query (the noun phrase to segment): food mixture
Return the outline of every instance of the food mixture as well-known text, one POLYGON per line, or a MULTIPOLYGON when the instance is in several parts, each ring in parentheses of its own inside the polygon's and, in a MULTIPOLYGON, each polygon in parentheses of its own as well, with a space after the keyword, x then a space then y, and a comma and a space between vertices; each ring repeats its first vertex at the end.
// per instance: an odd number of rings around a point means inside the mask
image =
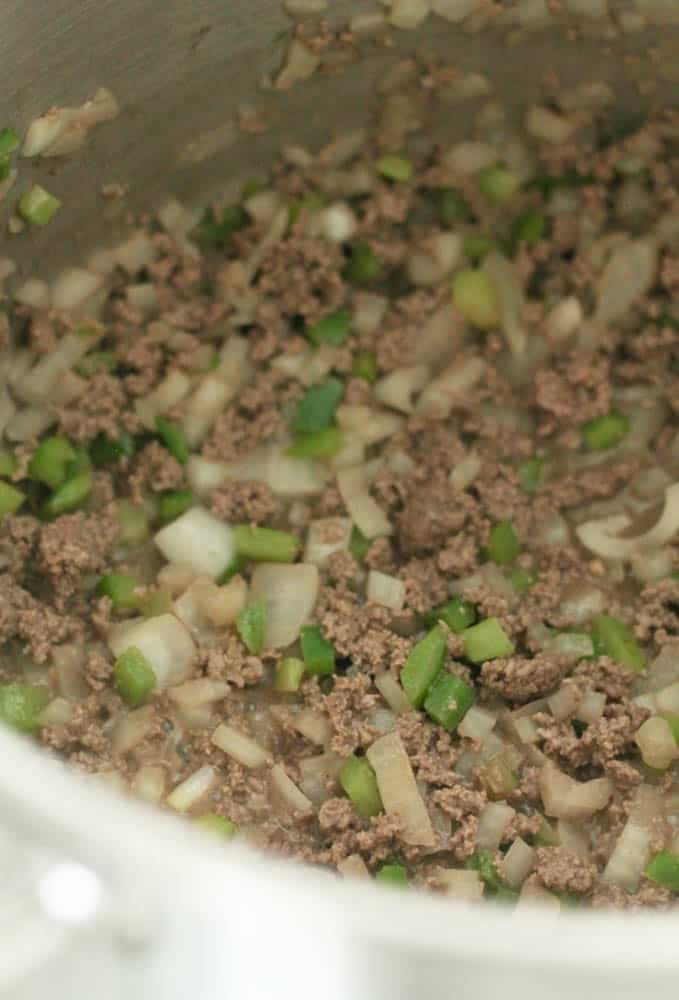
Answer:
MULTIPOLYGON (((87 285, 88 271, 70 270, 46 295, 28 281, 3 322, 19 344, 5 359, 0 464, 0 715, 75 767, 228 839, 234 837, 338 872, 398 886, 421 886, 458 899, 632 908, 673 906, 679 875, 679 117, 665 112, 643 124, 617 121, 601 84, 527 111, 521 141, 496 142, 497 110, 464 142, 446 146, 403 136, 395 152, 383 135, 343 134, 317 152, 288 146, 269 175, 247 183, 237 200, 212 204, 198 221, 174 201, 95 262, 108 281, 87 285)), ((56 208, 42 188, 19 207, 26 223, 42 225, 56 208)))

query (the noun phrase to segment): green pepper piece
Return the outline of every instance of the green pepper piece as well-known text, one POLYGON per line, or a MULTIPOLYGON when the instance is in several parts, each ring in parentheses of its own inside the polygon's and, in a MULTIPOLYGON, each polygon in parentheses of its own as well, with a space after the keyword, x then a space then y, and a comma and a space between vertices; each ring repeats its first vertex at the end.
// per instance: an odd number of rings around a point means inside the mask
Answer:
POLYGON ((413 647, 400 674, 401 684, 408 699, 413 706, 418 708, 422 707, 426 696, 429 689, 442 668, 447 647, 447 639, 445 629, 437 624, 428 634, 413 647))
POLYGON ((362 817, 367 818, 377 814, 383 810, 383 805, 380 794, 375 773, 368 760, 364 757, 360 758, 352 754, 344 763, 339 774, 339 783, 351 801, 355 809, 362 817))

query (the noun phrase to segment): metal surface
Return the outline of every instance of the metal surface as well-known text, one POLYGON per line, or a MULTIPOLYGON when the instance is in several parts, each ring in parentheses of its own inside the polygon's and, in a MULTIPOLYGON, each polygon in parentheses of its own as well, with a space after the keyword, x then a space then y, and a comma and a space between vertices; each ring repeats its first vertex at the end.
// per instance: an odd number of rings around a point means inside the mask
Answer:
MULTIPOLYGON (((0 957, 0 994, 20 1000, 42 997, 49 982, 51 1000, 110 997, 209 1000, 214 997, 383 998, 473 999, 496 992, 529 1000, 579 996, 628 1000, 644 991, 661 1000, 677 994, 679 917, 624 918, 591 914, 566 916, 557 928, 546 914, 467 910, 414 894, 395 896, 235 851, 223 852, 172 819, 119 799, 65 772, 26 743, 0 731, 0 822, 16 838, 3 846, 18 880, 3 883, 19 914, 4 939, 15 962, 0 957), (61 871, 66 898, 75 893, 84 870, 102 887, 98 907, 77 927, 46 907, 42 882, 65 858, 75 866, 61 871), (20 947, 31 961, 19 968, 20 947)), ((4 241, 2 252, 16 258, 25 274, 48 275, 66 263, 80 261, 91 246, 112 240, 122 221, 102 215, 101 183, 129 182, 131 206, 154 207, 169 191, 188 201, 207 196, 244 177, 264 172, 281 141, 314 145, 369 115, 373 80, 395 53, 381 48, 346 74, 311 81, 289 97, 257 93, 257 82, 280 63, 284 47, 273 39, 290 25, 275 1, 246 0, 5 0, 0 9, 0 119, 22 127, 53 104, 80 103, 102 85, 111 88, 123 106, 121 118, 98 129, 86 153, 47 167, 21 161, 20 188, 35 174, 63 199, 64 207, 49 228, 4 241), (232 124, 235 108, 254 102, 267 108, 273 127, 263 137, 242 136, 232 124), (199 136, 217 129, 224 140, 219 150, 200 163, 186 163, 186 150, 199 136)), ((403 48, 426 41, 459 66, 484 70, 520 112, 547 68, 557 68, 565 81, 604 77, 623 86, 627 108, 639 102, 624 85, 622 52, 593 37, 573 45, 547 35, 506 50, 494 37, 462 35, 441 21, 398 42, 403 48)), ((461 134, 467 126, 466 116, 443 105, 431 126, 434 136, 461 134)), ((358 4, 336 3, 331 15, 340 19, 358 4)), ((636 35, 627 48, 647 42, 636 35)))

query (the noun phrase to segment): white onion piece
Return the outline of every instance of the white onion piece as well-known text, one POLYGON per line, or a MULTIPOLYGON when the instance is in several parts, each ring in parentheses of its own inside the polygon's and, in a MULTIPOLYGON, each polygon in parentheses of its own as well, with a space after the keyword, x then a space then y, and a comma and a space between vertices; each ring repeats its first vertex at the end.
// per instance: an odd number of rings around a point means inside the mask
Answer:
POLYGON ((649 860, 652 834, 649 828, 630 817, 624 827, 618 839, 604 871, 603 876, 604 881, 617 885, 628 892, 636 892, 638 888, 644 870, 649 860))
POLYGON ((85 102, 82 106, 54 108, 37 118, 29 125, 22 150, 22 157, 32 157, 38 155, 45 157, 64 156, 79 149, 84 143, 90 131, 98 124, 116 117, 120 110, 116 99, 109 89, 99 88, 92 99, 85 102))
POLYGON ((598 295, 593 321, 596 326, 609 325, 627 315, 631 307, 648 293, 654 282, 658 266, 658 248, 654 240, 647 238, 625 241, 614 248, 597 285, 598 295))
POLYGON ((601 718, 604 712, 606 701, 606 695, 602 692, 588 691, 584 695, 575 711, 575 718, 590 725, 601 718))
POLYGON ((275 89, 282 91, 290 90, 297 83, 307 79, 313 75, 320 64, 320 56, 294 37, 286 53, 286 62, 276 78, 275 83, 275 89))
POLYGON ((399 734, 394 731, 380 738, 368 748, 366 754, 371 765, 374 769, 380 794, 386 811, 398 815, 401 824, 400 835, 406 843, 417 846, 434 847, 436 840, 425 804, 417 787, 410 762, 399 734))
POLYGON ((332 735, 332 730, 329 721, 321 714, 310 709, 305 709, 300 712, 293 718, 292 723, 293 727, 303 736, 311 742, 319 746, 324 746, 328 744, 332 735))
POLYGON ((546 814, 553 817, 574 820, 586 819, 606 806, 613 791, 612 782, 607 778, 599 778, 584 782, 579 782, 560 771, 550 763, 542 768, 539 778, 539 786, 546 814))
POLYGON ((183 429, 190 444, 195 447, 203 440, 216 418, 226 407, 236 394, 237 388, 216 374, 212 373, 205 376, 189 400, 182 423, 183 429))
POLYGON ((327 752, 322 754, 300 760, 299 767, 301 775, 300 788, 315 805, 319 805, 334 795, 337 790, 337 779, 344 763, 343 759, 333 752, 327 752))
POLYGON ((413 367, 397 368, 379 380, 374 387, 374 395, 378 401, 403 413, 408 414, 413 411, 413 403, 412 396, 425 386, 429 378, 429 369, 421 364, 413 367))
POLYGON ((168 697, 178 705, 185 708, 192 708, 212 704, 226 697, 230 690, 227 682, 208 677, 204 677, 188 681, 169 690, 168 697))
POLYGON ((351 466, 360 465, 365 462, 365 456, 366 446, 364 441, 354 434, 348 433, 343 434, 343 443, 341 448, 331 459, 329 465, 334 469, 346 468, 351 466))
POLYGON ((526 114, 524 124, 526 132, 535 138, 553 144, 557 145, 567 142, 572 136, 576 128, 572 121, 542 106, 532 106, 526 114))
POLYGON ((589 835, 583 828, 572 822, 564 819, 557 819, 557 833, 560 845, 567 850, 584 860, 588 860, 590 856, 590 839, 589 835))
POLYGON ((223 722, 214 731, 211 738, 212 743, 243 766, 252 769, 258 769, 269 761, 269 755, 263 747, 250 737, 223 722))
POLYGON ((460 314, 453 308, 452 303, 448 302, 435 311, 425 322, 418 334, 407 347, 406 357, 409 363, 425 365, 438 370, 450 359, 463 340, 465 332, 465 324, 460 314))
POLYGON ((233 578, 226 584, 216 589, 206 597, 203 608, 206 618, 215 626, 222 627, 235 623, 239 615, 246 606, 248 598, 248 583, 239 575, 233 578))
POLYGON ((207 796, 215 784, 217 777, 215 770, 209 765, 204 765, 178 785, 167 797, 166 801, 169 806, 178 812, 184 813, 191 809, 207 796))
POLYGON ((473 705, 468 711, 458 727, 458 733, 465 738, 475 740, 482 744, 495 726, 497 720, 495 714, 485 709, 473 705))
POLYGON ((443 165, 455 173, 464 176, 472 176, 487 167, 497 163, 501 155, 497 148, 486 143, 471 141, 462 141, 452 147, 444 153, 442 159, 443 165))
POLYGON ((323 491, 325 484, 325 474, 321 464, 310 459, 300 458, 286 455, 283 449, 272 448, 269 454, 265 480, 276 495, 288 497, 299 497, 315 495, 323 491))
POLYGON ((605 610, 606 600, 603 591, 591 584, 583 583, 576 583, 565 588, 563 596, 558 608, 560 614, 567 615, 571 624, 584 624, 596 615, 600 614, 605 610))
POLYGON ((375 685, 392 711, 397 714, 403 714, 412 710, 412 706, 405 694, 398 680, 392 675, 387 673, 379 674, 375 679, 375 685))
POLYGON ((566 340, 575 334, 582 324, 584 317, 583 309, 578 299, 574 296, 569 296, 558 303, 551 309, 546 318, 546 331, 549 339, 559 342, 566 340))
POLYGON ((480 381, 486 368, 485 362, 479 357, 469 357, 454 362, 439 376, 427 385, 417 401, 415 412, 418 416, 440 420, 447 418, 450 414, 456 401, 466 396, 480 381))
POLYGON ((514 267, 508 259, 498 252, 493 251, 484 258, 482 269, 490 277, 497 299, 500 317, 500 324, 507 340, 511 354, 515 357, 519 357, 525 353, 527 345, 527 334, 522 318, 525 302, 524 292, 514 267))
POLYGON ((148 316, 155 311, 158 305, 158 298, 155 286, 150 282, 144 282, 126 286, 125 294, 126 298, 131 307, 141 312, 144 316, 148 316))
POLYGON ((352 521, 348 518, 330 517, 311 521, 308 529, 304 557, 304 562, 322 567, 326 564, 330 556, 337 552, 348 550, 352 531, 352 521))
POLYGON ((359 292, 354 296, 352 326, 358 334, 368 334, 373 333, 378 329, 384 318, 388 305, 388 301, 385 297, 369 292, 359 292))
POLYGON ((51 700, 42 711, 39 716, 39 726, 54 727, 59 728, 65 726, 73 717, 75 711, 73 706, 65 697, 56 697, 51 700))
POLYGON ((401 579, 375 570, 370 570, 367 581, 366 590, 367 600, 383 606, 397 612, 403 609, 406 591, 405 584, 401 579))
POLYGON ((462 902, 475 902, 483 898, 484 884, 478 871, 468 869, 456 869, 438 868, 434 874, 436 884, 442 888, 446 897, 453 898, 462 902))
POLYGON ((671 729, 666 720, 657 715, 646 720, 637 731, 635 735, 635 741, 640 749, 642 758, 645 764, 655 769, 664 771, 679 755, 679 751, 671 729))
POLYGON ((535 849, 527 844, 521 837, 517 837, 512 843, 504 858, 503 865, 504 879, 509 886, 514 889, 519 889, 534 867, 536 854, 535 849))
POLYGON ((165 793, 166 779, 166 773, 164 767, 153 765, 143 765, 134 776, 131 785, 131 789, 134 795, 147 803, 155 805, 159 803, 165 793))
POLYGON ((514 726, 522 743, 527 744, 533 744, 538 742, 539 736, 538 730, 534 722, 528 717, 519 717, 514 720, 514 726))
POLYGON ((14 299, 21 304, 38 309, 49 308, 51 301, 50 287, 46 281, 33 277, 27 279, 19 286, 14 290, 13 295, 14 299))
POLYGON ((391 0, 391 9, 388 19, 393 26, 401 30, 412 30, 420 26, 426 19, 430 12, 429 0, 391 0))
POLYGON ((666 548, 653 552, 647 552, 643 554, 633 554, 630 560, 632 570, 639 581, 644 584, 650 584, 666 578, 671 574, 673 566, 673 557, 671 548, 666 548))
POLYGON ((322 234, 332 243, 344 243, 351 239, 357 230, 358 224, 355 214, 345 202, 336 202, 319 213, 319 223, 322 234))
POLYGON ((137 647, 148 661, 153 670, 158 688, 166 688, 186 680, 190 675, 196 649, 190 634, 183 624, 172 614, 164 614, 148 619, 134 619, 112 626, 107 637, 107 643, 114 656, 118 657, 131 647, 137 647))
POLYGON ((370 874, 361 856, 357 854, 352 854, 338 862, 337 867, 338 872, 345 878, 358 878, 368 880, 370 879, 370 874))
POLYGON ((481 6, 481 0, 431 0, 431 8, 433 13, 453 23, 459 23, 481 6))
POLYGON ((271 189, 267 189, 256 193, 245 201, 245 208, 248 213, 255 222, 266 225, 270 224, 281 206, 281 197, 278 192, 271 189))
POLYGON ((39 406, 31 406, 18 411, 11 416, 5 427, 5 437, 12 442, 19 442, 38 437, 56 422, 56 418, 53 412, 39 406))
POLYGON ((186 465, 187 477, 191 488, 201 497, 207 496, 217 488, 225 483, 229 477, 229 467, 227 463, 204 458, 199 455, 191 455, 186 465))
POLYGON ((310 800, 298 787, 287 774, 281 764, 276 764, 270 771, 270 782, 273 797, 287 808, 296 813, 305 814, 313 812, 313 804, 310 800))
POLYGON ((153 390, 135 403, 135 412, 148 429, 155 430, 156 416, 165 414, 183 400, 190 390, 191 386, 191 380, 186 374, 178 370, 173 370, 153 390))
POLYGON ((534 911, 537 904, 539 908, 540 918, 543 922, 552 913, 552 919, 558 918, 561 907, 560 899, 540 885, 528 879, 523 883, 515 911, 527 907, 534 911))
POLYGON ((665 489, 665 505, 659 519, 652 528, 638 536, 622 538, 618 534, 629 527, 630 521, 626 515, 622 515, 586 522, 576 527, 576 533, 584 546, 603 558, 624 560, 631 558, 634 554, 662 546, 672 539, 679 529, 679 481, 665 489))
POLYGON ((185 591, 174 601, 172 611, 191 633, 198 645, 209 645, 214 639, 214 629, 205 612, 205 606, 208 600, 218 589, 212 577, 206 576, 198 576, 193 580, 185 591))
POLYGON ((551 696, 547 698, 547 703, 554 718, 558 721, 562 721, 568 718, 574 714, 578 706, 580 699, 579 691, 575 685, 571 684, 562 684, 558 690, 551 696))
POLYGON ((154 537, 154 542, 165 558, 169 561, 192 567, 198 573, 202 573, 214 578, 220 575, 233 560, 236 554, 234 535, 231 526, 219 520, 202 507, 193 507, 160 530, 154 537))
POLYGON ((307 622, 316 604, 319 586, 319 574, 316 566, 303 563, 288 565, 261 563, 255 569, 252 576, 250 591, 250 601, 264 600, 266 605, 265 648, 283 648, 297 640, 302 625, 307 622))
POLYGON ((352 520, 367 538, 371 538, 391 534, 392 528, 390 521, 376 502, 368 493, 364 469, 347 468, 338 470, 337 479, 339 492, 352 520))
POLYGON ((156 724, 156 714, 153 705, 149 705, 124 713, 116 722, 113 728, 111 736, 111 746, 113 757, 122 756, 130 752, 136 746, 146 738, 156 724))
POLYGON ((471 450, 451 471, 449 477, 449 482, 455 489, 462 490, 467 489, 475 480, 482 468, 483 462, 480 456, 475 452, 471 450))
POLYGON ((15 392, 21 399, 39 404, 47 399, 59 377, 67 370, 73 367, 98 341, 98 335, 85 337, 75 333, 70 333, 63 337, 50 353, 39 359, 15 387, 15 392))
POLYGON ((102 276, 78 267, 73 267, 65 270, 53 281, 51 295, 53 308, 69 311, 75 309, 89 299, 102 287, 103 281, 102 276))
POLYGON ((649 665, 646 675, 646 690, 658 692, 672 684, 679 681, 679 640, 675 640, 664 643, 660 652, 649 665))
POLYGON ((476 838, 477 848, 485 850, 496 850, 499 846, 506 828, 517 812, 504 801, 489 802, 483 809, 479 817, 479 823, 476 838))
POLYGON ((130 276, 134 276, 154 261, 157 255, 157 250, 148 233, 141 231, 136 231, 114 249, 115 258, 119 266, 130 276))

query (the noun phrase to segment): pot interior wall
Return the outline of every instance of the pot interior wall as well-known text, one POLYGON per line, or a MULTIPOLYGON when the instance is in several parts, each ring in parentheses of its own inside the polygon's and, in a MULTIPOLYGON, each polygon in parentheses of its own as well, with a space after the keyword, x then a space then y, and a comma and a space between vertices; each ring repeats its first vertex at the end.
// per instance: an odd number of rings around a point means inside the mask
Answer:
MULTIPOLYGON (((518 110, 535 97, 545 71, 555 69, 565 82, 603 78, 621 87, 622 106, 635 111, 641 99, 627 81, 626 70, 635 49, 646 49, 653 34, 637 33, 608 44, 600 25, 589 23, 576 43, 566 41, 563 32, 534 32, 508 47, 498 31, 470 34, 436 16, 415 32, 396 32, 396 47, 371 46, 368 56, 335 76, 317 76, 285 95, 257 89, 263 75, 274 73, 284 58, 291 25, 277 0, 248 0, 248 4, 218 0, 91 0, 6 0, 0 15, 0 94, 4 95, 2 119, 20 128, 53 105, 80 104, 101 85, 112 89, 123 110, 119 119, 98 129, 86 150, 66 160, 20 161, 19 191, 34 177, 63 199, 64 207, 50 226, 7 242, 6 249, 24 273, 48 276, 66 263, 80 261, 91 246, 113 239, 124 222, 124 212, 108 219, 102 211, 101 184, 117 181, 130 186, 125 208, 152 208, 169 192, 188 202, 220 193, 243 178, 263 173, 283 141, 316 146, 336 132, 366 120, 374 103, 375 79, 403 52, 425 45, 459 68, 480 70, 490 77, 500 98, 518 110), (234 112, 245 104, 264 109, 272 126, 261 136, 244 135, 235 127, 234 112), (191 162, 196 140, 210 136, 220 148, 201 162, 191 162)), ((479 104, 475 100, 465 105, 440 105, 430 126, 433 137, 463 136, 479 104)), ((330 4, 329 19, 338 24, 366 4, 340 1, 330 4)), ((670 92, 671 82, 652 96, 662 101, 670 92)), ((1 210, 6 217, 11 196, 1 210)))

